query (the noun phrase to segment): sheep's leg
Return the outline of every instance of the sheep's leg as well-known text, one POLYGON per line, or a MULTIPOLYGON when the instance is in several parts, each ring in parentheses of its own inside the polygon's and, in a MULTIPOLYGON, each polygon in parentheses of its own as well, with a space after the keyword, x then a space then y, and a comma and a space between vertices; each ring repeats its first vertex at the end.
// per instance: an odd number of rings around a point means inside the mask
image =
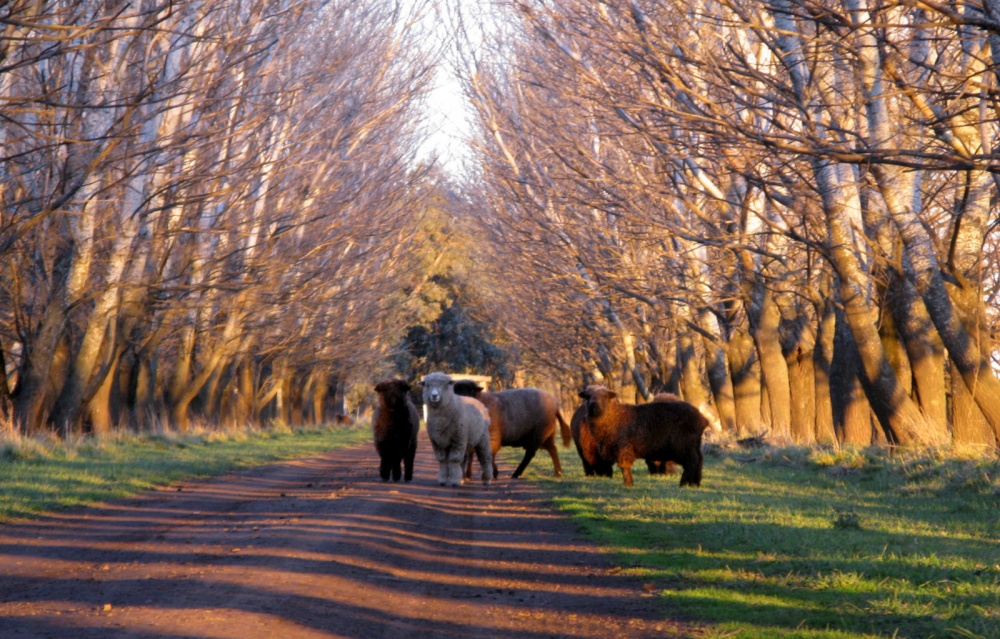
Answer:
POLYGON ((594 476, 596 472, 593 466, 587 460, 581 446, 577 443, 576 449, 581 460, 585 476, 594 476))
MULTIPOLYGON (((482 444, 475 449, 477 457, 481 467, 482 473, 482 480, 484 485, 489 485, 493 477, 494 465, 491 451, 488 442, 482 444)), ((471 470, 471 461, 470 468, 471 470)))
POLYGON ((401 478, 402 472, 401 466, 402 460, 400 459, 395 459, 392 465, 392 478, 394 482, 398 482, 401 478))
POLYGON ((463 462, 467 453, 466 447, 463 446, 454 448, 448 451, 446 460, 447 474, 447 482, 451 485, 456 487, 461 485, 463 480, 463 462))
POLYGON ((683 470, 680 481, 680 486, 700 486, 702 476, 703 456, 699 447, 679 462, 683 465, 683 470))
POLYGON ((542 445, 548 452, 552 460, 554 468, 554 477, 562 477, 562 471, 555 441, 555 436, 553 435, 548 438, 542 445))
POLYGON ((391 468, 391 464, 389 460, 386 456, 380 458, 379 472, 381 479, 384 482, 388 481, 390 476, 391 468))
POLYGON ((434 450, 435 456, 439 464, 438 477, 439 485, 443 486, 447 484, 448 478, 448 465, 446 453, 442 449, 435 448, 434 450))
POLYGON ((520 463, 512 475, 512 478, 519 478, 523 472, 536 454, 537 448, 535 447, 526 447, 524 456, 520 463))
POLYGON ((461 462, 448 462, 448 484, 454 487, 461 486, 464 480, 463 475, 463 470, 461 462))
POLYGON ((404 481, 409 483, 412 479, 413 475, 413 467, 415 455, 415 450, 408 451, 404 460, 404 481))
POLYGON ((490 447, 492 471, 494 480, 498 479, 499 473, 498 466, 496 461, 499 450, 501 446, 500 440, 491 436, 490 447))
POLYGON ((624 481, 622 485, 630 487, 634 485, 632 472, 631 468, 635 460, 635 455, 630 445, 619 451, 617 462, 622 472, 624 481))

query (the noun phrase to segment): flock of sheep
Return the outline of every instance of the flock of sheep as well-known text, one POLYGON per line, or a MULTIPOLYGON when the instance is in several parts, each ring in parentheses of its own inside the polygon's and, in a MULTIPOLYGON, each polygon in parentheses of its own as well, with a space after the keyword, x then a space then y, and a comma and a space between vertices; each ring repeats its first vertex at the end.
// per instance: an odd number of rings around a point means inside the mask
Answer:
MULTIPOLYGON (((683 467, 680 486, 700 486, 702 471, 702 434, 711 423, 696 407, 671 394, 660 394, 651 403, 637 405, 620 402, 614 392, 602 386, 589 386, 578 394, 584 401, 576 410, 569 424, 562 418, 554 395, 534 387, 487 393, 474 381, 456 380, 444 373, 431 373, 421 382, 427 432, 439 467, 438 484, 457 486, 471 476, 473 455, 479 460, 484 486, 499 475, 494 459, 501 446, 523 447, 526 454, 511 477, 519 478, 540 447, 548 451, 553 461, 556 477, 562 473, 555 442, 557 423, 565 446, 573 439, 587 475, 612 476, 614 463, 621 469, 625 486, 633 486, 632 465, 638 459, 644 459, 651 473, 666 473, 675 463, 683 467)), ((392 379, 374 386, 378 397, 372 423, 375 447, 380 457, 381 480, 412 480, 420 416, 410 395, 411 387, 405 380, 392 379)))

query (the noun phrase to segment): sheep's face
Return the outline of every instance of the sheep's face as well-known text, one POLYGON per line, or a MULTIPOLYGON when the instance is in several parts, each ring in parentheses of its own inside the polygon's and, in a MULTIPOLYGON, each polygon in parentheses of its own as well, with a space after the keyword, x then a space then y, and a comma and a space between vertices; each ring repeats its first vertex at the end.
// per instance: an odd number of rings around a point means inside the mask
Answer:
POLYGON ((403 380, 396 379, 382 381, 374 387, 375 392, 381 395, 386 405, 394 405, 405 401, 407 394, 410 390, 410 385, 403 380))
POLYGON ((456 395, 459 395, 478 399, 484 389, 475 382, 470 380, 461 380, 456 382, 455 382, 453 387, 456 395))
POLYGON ((431 407, 437 407, 448 402, 450 398, 454 393, 454 382, 450 376, 442 373, 432 373, 425 377, 423 383, 423 399, 424 403, 431 407))
POLYGON ((585 400, 586 410, 586 415, 590 418, 598 418, 605 412, 612 401, 616 398, 616 394, 606 388, 599 386, 590 386, 579 393, 579 396, 585 400))

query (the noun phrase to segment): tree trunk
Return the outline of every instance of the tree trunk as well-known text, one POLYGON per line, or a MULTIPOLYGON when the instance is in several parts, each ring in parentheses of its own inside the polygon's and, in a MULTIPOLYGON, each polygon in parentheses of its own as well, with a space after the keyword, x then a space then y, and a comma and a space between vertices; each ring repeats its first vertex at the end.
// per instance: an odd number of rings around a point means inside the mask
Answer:
POLYGON ((116 369, 118 365, 117 358, 95 392, 86 404, 83 414, 83 420, 93 435, 103 435, 111 432, 116 422, 118 390, 116 369))
POLYGON ((311 384, 310 402, 311 406, 312 423, 317 426, 322 426, 325 422, 325 406, 328 387, 325 374, 314 369, 310 374, 311 384))
MULTIPOLYGON (((913 267, 914 283, 950 357, 989 423, 993 432, 994 445, 1000 443, 1000 382, 994 374, 976 336, 967 330, 945 287, 943 277, 929 236, 914 208, 913 178, 908 169, 886 163, 874 163, 871 168, 880 194, 893 221, 898 229, 907 254, 913 267)), ((872 146, 878 150, 892 143, 889 100, 884 93, 884 63, 880 56, 877 40, 871 28, 860 32, 859 40, 863 45, 861 59, 863 73, 866 110, 872 146)), ((928 436, 928 443, 944 443, 935 429, 928 436)), ((982 223, 970 221, 974 228, 965 232, 981 233, 982 223)), ((976 148, 975 140, 969 140, 965 147, 976 148)), ((963 131, 948 133, 962 139, 963 131)))
POLYGON ((772 437, 781 440, 788 440, 791 436, 791 399, 788 368, 782 352, 779 329, 781 320, 780 310, 771 292, 765 289, 759 292, 759 301, 756 308, 750 311, 753 336, 760 363, 761 375, 766 393, 770 418, 769 428, 772 437))
MULTIPOLYGON (((46 403, 51 400, 52 391, 50 383, 53 372, 53 361, 64 335, 66 318, 63 294, 70 267, 71 253, 67 250, 57 258, 53 269, 52 286, 38 329, 29 342, 24 344, 17 385, 14 395, 14 418, 24 433, 33 433, 39 431, 47 420, 46 403)), ((59 389, 63 385, 60 378, 59 389)))
POLYGON ((834 428, 839 443, 849 446, 870 446, 873 440, 871 415, 872 411, 859 378, 859 372, 861 365, 853 335, 847 325, 842 312, 838 309, 836 315, 833 357, 830 378, 830 390, 834 428))
MULTIPOLYGON (((989 449, 994 446, 997 442, 988 420, 974 398, 974 394, 962 376, 955 373, 952 365, 951 386, 951 425, 952 439, 955 445, 989 449)), ((980 344, 984 344, 988 329, 985 324, 979 292, 969 285, 950 286, 951 292, 950 296, 963 320, 963 324, 969 333, 976 336, 980 344)), ((984 360, 989 358, 989 353, 983 353, 984 360)))
POLYGON ((815 442, 816 427, 815 404, 814 342, 815 338, 807 316, 801 314, 790 322, 785 322, 787 329, 783 332, 788 336, 784 341, 782 348, 788 369, 791 404, 791 440, 800 444, 811 444, 815 442))
POLYGON ((871 284, 859 257, 863 244, 856 236, 857 229, 850 220, 857 218, 850 211, 860 211, 854 178, 846 173, 853 173, 850 167, 816 159, 813 165, 829 228, 832 260, 839 280, 839 293, 844 309, 844 318, 853 336, 860 362, 860 373, 868 399, 879 420, 887 441, 892 444, 937 444, 942 443, 936 431, 932 429, 897 377, 883 348, 869 291, 871 284))
POLYGON ((678 335, 677 341, 678 347, 678 362, 680 370, 680 384, 681 397, 686 401, 696 406, 702 405, 708 398, 700 365, 703 360, 701 356, 701 340, 695 341, 689 332, 685 331, 678 335))
POLYGON ((761 432, 763 422, 761 412, 762 389, 759 363, 752 339, 748 333, 736 328, 729 343, 729 358, 730 372, 733 384, 736 413, 736 433, 741 436, 749 436, 761 432))
POLYGON ((813 355, 814 365, 815 429, 815 440, 820 445, 833 445, 837 443, 837 430, 834 425, 834 411, 832 397, 832 376, 837 316, 833 299, 827 297, 819 314, 819 323, 813 355))
POLYGON ((931 427, 935 429, 942 438, 947 437, 948 425, 945 373, 946 362, 944 348, 927 312, 910 279, 905 276, 894 278, 887 300, 896 327, 905 347, 913 379, 913 392, 931 427))
POLYGON ((962 377, 958 374, 950 376, 949 380, 951 384, 951 419, 953 440, 956 446, 977 448, 989 451, 995 447, 995 439, 991 428, 962 377))

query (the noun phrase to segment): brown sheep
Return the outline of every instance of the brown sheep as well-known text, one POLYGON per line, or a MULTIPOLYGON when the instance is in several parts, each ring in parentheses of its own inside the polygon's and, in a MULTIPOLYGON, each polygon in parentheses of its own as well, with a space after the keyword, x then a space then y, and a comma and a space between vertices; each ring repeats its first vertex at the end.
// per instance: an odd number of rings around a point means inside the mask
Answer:
POLYGON ((586 400, 586 420, 598 442, 601 458, 614 460, 622 471, 625 486, 633 486, 632 465, 637 458, 663 462, 672 461, 682 465, 681 486, 700 486, 703 461, 701 449, 702 434, 711 423, 697 408, 683 401, 660 401, 639 405, 620 403, 615 393, 605 388, 592 386, 580 392, 580 397, 586 400))
POLYGON ((374 389, 379 396, 374 411, 372 421, 374 444, 380 458, 379 470, 382 481, 388 481, 391 474, 393 481, 399 481, 402 473, 405 482, 411 481, 413 476, 413 465, 419 428, 419 417, 416 409, 409 397, 410 385, 402 379, 381 381, 374 389), (401 464, 404 468, 401 474, 401 464))
MULTIPOLYGON (((665 462, 646 459, 646 464, 650 475, 677 475, 676 464, 670 460, 665 462)), ((657 402, 682 402, 683 400, 675 394, 667 392, 660 392, 655 395, 652 401, 657 402)))
POLYGON ((502 446, 525 448, 525 455, 511 477, 519 478, 540 448, 544 448, 552 458, 555 476, 561 476, 562 471, 555 442, 556 423, 559 423, 564 445, 568 447, 571 436, 570 429, 559 411, 557 401, 552 394, 537 388, 512 389, 498 392, 484 392, 482 387, 470 380, 463 380, 455 383, 455 393, 477 399, 488 408, 490 416, 490 439, 494 460, 493 467, 494 479, 499 475, 495 460, 496 454, 502 446))
MULTIPOLYGON (((600 456, 599 446, 591 431, 586 419, 586 402, 577 408, 571 418, 570 425, 572 436, 583 465, 585 476, 613 477, 614 461, 605 459, 600 456)), ((667 462, 645 459, 649 475, 673 475, 677 473, 674 462, 667 462)), ((671 393, 658 393, 652 401, 682 401, 679 397, 671 393)))

